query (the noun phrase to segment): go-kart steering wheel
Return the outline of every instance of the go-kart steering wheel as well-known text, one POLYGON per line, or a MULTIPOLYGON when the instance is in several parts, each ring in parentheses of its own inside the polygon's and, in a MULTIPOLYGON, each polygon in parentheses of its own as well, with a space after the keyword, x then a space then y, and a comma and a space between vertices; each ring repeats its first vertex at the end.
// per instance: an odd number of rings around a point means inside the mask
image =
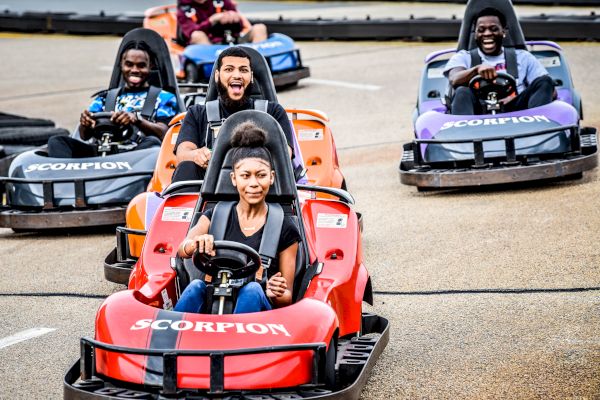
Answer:
POLYGON ((469 87, 475 94, 477 98, 483 101, 490 101, 503 99, 513 94, 516 94, 517 83, 514 77, 508 73, 498 72, 497 77, 492 80, 488 80, 479 75, 477 75, 470 80, 469 87))
POLYGON ((120 125, 112 121, 111 120, 112 112, 97 112, 92 114, 92 117, 96 122, 92 132, 92 136, 98 139, 102 139, 103 135, 107 133, 111 135, 111 141, 116 142, 120 142, 126 140, 132 135, 133 131, 132 127, 120 125))
POLYGON ((192 260, 195 266, 204 273, 211 276, 216 277, 220 271, 225 271, 230 274, 229 279, 237 279, 249 276, 255 273, 261 265, 261 259, 259 254, 252 248, 246 245, 237 242, 224 240, 222 241, 215 241, 213 245, 216 255, 211 257, 204 253, 200 253, 196 250, 193 255, 192 260))

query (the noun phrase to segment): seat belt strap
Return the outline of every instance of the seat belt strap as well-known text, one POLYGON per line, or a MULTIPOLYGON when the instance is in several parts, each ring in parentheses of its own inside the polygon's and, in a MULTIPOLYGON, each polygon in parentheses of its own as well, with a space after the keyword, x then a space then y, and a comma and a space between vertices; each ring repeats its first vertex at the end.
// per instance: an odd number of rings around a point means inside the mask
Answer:
POLYGON ((212 100, 205 103, 208 124, 209 130, 212 134, 212 142, 214 146, 214 144, 220 128, 222 124, 220 109, 219 100, 212 100))
MULTIPOLYGON (((284 217, 284 213, 280 204, 276 203, 268 203, 268 209, 267 218, 263 232, 259 249, 259 254, 261 257, 262 264, 264 269, 268 269, 271 265, 272 261, 276 258, 284 217)), ((258 269, 256 278, 258 281, 262 280, 262 269, 258 269)))
POLYGON ((117 99, 120 93, 122 88, 118 87, 120 88, 115 88, 108 90, 105 99, 105 104, 104 111, 109 112, 113 112, 114 110, 115 112, 117 99))
MULTIPOLYGON (((213 209, 211 221, 208 233, 212 235, 215 241, 219 240, 223 240, 226 230, 230 214, 235 202, 232 201, 228 202, 218 202, 213 209)), ((212 277, 206 274, 204 277, 205 282, 209 283, 212 281, 212 277)))
POLYGON ((471 67, 478 65, 482 64, 482 60, 480 56, 477 48, 474 48, 469 51, 471 59, 471 67))
POLYGON ((518 81, 518 66, 517 61, 516 50, 511 47, 507 47, 509 48, 504 48, 505 54, 506 69, 507 73, 513 76, 518 81))
POLYGON ((161 91, 161 89, 155 86, 150 86, 147 93, 141 112, 141 114, 145 119, 149 119, 154 113, 156 106, 156 102, 161 91))
POLYGON ((268 104, 268 100, 259 99, 255 99, 257 100, 254 100, 254 110, 262 111, 266 113, 267 112, 268 104))

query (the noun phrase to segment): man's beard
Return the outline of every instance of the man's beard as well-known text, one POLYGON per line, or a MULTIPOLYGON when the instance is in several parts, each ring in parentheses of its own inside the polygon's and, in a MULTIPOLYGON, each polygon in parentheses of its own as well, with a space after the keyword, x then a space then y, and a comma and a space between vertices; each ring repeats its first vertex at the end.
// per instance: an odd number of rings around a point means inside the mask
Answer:
POLYGON ((225 108, 231 111, 239 110, 240 109, 248 104, 250 97, 249 95, 252 83, 251 83, 244 89, 244 93, 242 97, 238 100, 231 99, 228 94, 227 87, 220 82, 219 81, 217 87, 219 96, 225 108))

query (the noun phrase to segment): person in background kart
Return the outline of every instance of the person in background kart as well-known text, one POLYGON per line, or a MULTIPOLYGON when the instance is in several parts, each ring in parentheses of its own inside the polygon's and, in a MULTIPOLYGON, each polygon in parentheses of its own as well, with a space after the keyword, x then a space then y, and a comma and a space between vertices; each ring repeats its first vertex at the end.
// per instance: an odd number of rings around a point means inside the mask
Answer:
MULTIPOLYGON (((178 163, 172 178, 172 182, 192 180, 202 180, 211 157, 211 151, 213 144, 213 135, 208 122, 206 109, 204 105, 194 105, 188 111, 180 129, 174 150, 178 163)), ((254 101, 249 95, 253 79, 249 55, 242 47, 232 46, 221 52, 217 60, 217 69, 215 75, 219 96, 219 105, 222 118, 226 118, 235 112, 254 108, 254 101)), ((285 109, 279 103, 269 102, 266 111, 278 121, 284 133, 289 147, 290 155, 293 155, 294 134, 285 109)))
MULTIPOLYGON (((482 63, 478 65, 471 65, 471 57, 469 51, 461 50, 451 57, 445 67, 444 73, 456 91, 452 100, 451 113, 458 115, 471 115, 484 113, 483 109, 475 95, 467 86, 470 80, 478 74, 487 80, 492 80, 497 76, 497 72, 506 72, 506 64, 504 48, 502 44, 503 39, 506 35, 506 18, 501 12, 493 8, 485 8, 476 16, 475 37, 482 63)), ((516 49, 517 66, 518 70, 517 93, 500 101, 504 104, 504 111, 508 112, 541 106, 549 103, 553 100, 554 90, 553 82, 546 70, 534 56, 526 50, 516 49)))
MULTIPOLYGON (((152 61, 152 52, 146 43, 142 41, 131 42, 124 50, 121 59, 121 71, 125 85, 118 96, 111 120, 115 123, 127 127, 133 127, 138 145, 133 149, 139 150, 161 145, 163 137, 167 130, 170 119, 176 115, 178 111, 177 99, 174 94, 163 90, 159 93, 153 115, 150 119, 144 119, 140 113, 142 109, 150 87, 148 81, 152 61)), ((54 136, 48 140, 48 156, 59 158, 72 158, 93 157, 97 155, 97 145, 84 142, 71 137, 63 136, 54 136)), ((90 140, 96 122, 93 118, 94 113, 105 111, 106 90, 95 98, 88 109, 84 110, 80 117, 79 133, 82 140, 90 140)))
MULTIPOLYGON (((233 148, 231 180, 239 194, 239 201, 230 214, 223 240, 235 241, 249 246, 258 251, 260 246, 268 209, 265 199, 270 187, 274 183, 275 173, 272 168, 271 154, 265 146, 266 132, 250 122, 246 122, 236 128, 230 141, 233 148)), ((256 280, 246 284, 240 290, 234 313, 245 313, 263 311, 291 304, 296 258, 300 236, 298 229, 290 217, 285 217, 279 238, 278 255, 271 267, 266 270, 268 274, 265 290, 256 280)), ((216 255, 213 247, 214 239, 212 235, 208 234, 212 215, 212 209, 203 214, 198 222, 190 231, 179 247, 178 256, 189 259, 196 250, 211 256, 216 255)), ((174 309, 183 312, 199 312, 202 308, 206 294, 206 282, 196 279, 191 282, 182 293, 174 309)))
POLYGON ((228 42, 232 39, 238 43, 259 42, 267 39, 267 30, 264 24, 251 25, 248 20, 238 12, 234 1, 230 0, 180 0, 177 12, 178 25, 186 44, 219 44, 228 42), (226 31, 230 32, 231 38, 227 37, 226 31))

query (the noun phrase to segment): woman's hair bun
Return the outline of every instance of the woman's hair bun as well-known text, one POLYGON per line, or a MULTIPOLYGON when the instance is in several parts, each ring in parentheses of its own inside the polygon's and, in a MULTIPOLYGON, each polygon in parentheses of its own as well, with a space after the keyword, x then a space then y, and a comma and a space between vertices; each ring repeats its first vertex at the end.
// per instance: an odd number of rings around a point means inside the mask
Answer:
POLYGON ((232 147, 264 147, 266 143, 266 132, 252 122, 248 121, 243 123, 236 127, 232 135, 230 143, 231 143, 232 147))

